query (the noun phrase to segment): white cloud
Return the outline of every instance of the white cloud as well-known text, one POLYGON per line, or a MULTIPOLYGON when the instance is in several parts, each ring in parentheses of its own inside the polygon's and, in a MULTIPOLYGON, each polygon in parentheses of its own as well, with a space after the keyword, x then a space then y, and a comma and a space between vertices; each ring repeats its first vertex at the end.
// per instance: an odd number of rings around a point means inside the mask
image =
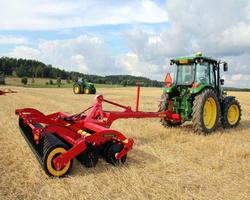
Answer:
POLYGON ((88 73, 89 71, 89 69, 86 63, 85 59, 83 55, 77 54, 78 55, 73 55, 71 58, 73 62, 77 67, 77 70, 82 72, 83 73, 88 73))
POLYGON ((128 53, 126 54, 121 56, 117 58, 117 65, 123 69, 124 73, 137 76, 144 76, 149 77, 152 75, 150 74, 155 74, 159 73, 159 66, 154 64, 147 63, 140 60, 137 54, 133 53, 128 53))
POLYGON ((8 0, 1 0, 0 7, 3 8, 0 13, 0 29, 31 30, 48 30, 63 29, 67 28, 89 26, 109 24, 118 24, 138 22, 152 23, 161 22, 165 22, 169 19, 166 10, 162 8, 153 1, 148 0, 140 1, 117 1, 113 0, 105 1, 98 0, 86 1, 76 1, 56 0, 52 1, 46 0, 40 0, 36 1, 28 0, 24 0, 21 2, 17 0, 10 1, 8 0))
POLYGON ((40 60, 41 58, 41 52, 37 49, 35 49, 30 47, 24 46, 17 46, 17 47, 13 49, 13 51, 8 55, 11 57, 22 58, 33 59, 40 60))
MULTIPOLYGON (((125 35, 132 53, 136 54, 140 58, 138 62, 142 62, 153 65, 164 66, 169 62, 169 58, 177 56, 188 55, 201 51, 207 55, 212 56, 216 58, 223 59, 229 63, 228 82, 235 87, 236 81, 238 86, 246 87, 250 85, 248 77, 250 73, 249 65, 250 55, 250 20, 249 15, 250 1, 243 0, 236 3, 232 0, 223 0, 218 2, 217 0, 206 1, 194 0, 191 2, 179 0, 168 0, 166 3, 166 9, 168 13, 169 27, 165 30, 159 33, 153 33, 142 29, 136 28, 125 35), (244 82, 237 81, 233 75, 246 73, 247 75, 243 76, 244 82)), ((166 73, 166 67, 162 67, 162 70, 151 74, 151 77, 157 77, 161 73, 166 73)), ((224 81, 227 85, 227 80, 224 81)))
POLYGON ((10 36, 6 35, 0 35, 0 43, 1 45, 5 45, 14 44, 14 45, 27 44, 29 42, 28 39, 29 38, 23 37, 10 36))
POLYGON ((65 69, 69 71, 79 71, 85 73, 97 74, 101 74, 116 73, 118 69, 115 64, 115 59, 110 53, 108 48, 102 39, 94 36, 82 35, 75 38, 62 40, 40 40, 36 48, 31 48, 27 46, 18 46, 13 49, 8 55, 12 57, 17 57, 37 59, 42 61, 48 64, 52 64, 53 66, 65 69))

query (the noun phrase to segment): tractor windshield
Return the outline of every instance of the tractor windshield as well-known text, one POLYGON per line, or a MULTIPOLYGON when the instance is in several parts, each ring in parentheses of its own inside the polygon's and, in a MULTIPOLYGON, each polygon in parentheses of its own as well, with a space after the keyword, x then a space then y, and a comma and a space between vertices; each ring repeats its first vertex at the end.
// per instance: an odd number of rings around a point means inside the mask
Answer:
POLYGON ((208 84, 210 83, 209 78, 210 76, 212 80, 213 79, 211 82, 214 83, 213 74, 212 70, 210 73, 209 63, 207 62, 202 62, 204 63, 200 63, 180 64, 174 64, 174 71, 173 82, 177 84, 178 85, 191 85, 194 83, 208 84))
POLYGON ((187 64, 183 65, 175 65, 174 68, 174 83, 175 81, 177 85, 192 85, 192 84, 194 81, 194 73, 195 65, 193 64, 187 64))
POLYGON ((204 62, 202 63, 198 63, 196 66, 196 71, 195 82, 203 84, 209 84, 209 64, 208 62, 204 62))

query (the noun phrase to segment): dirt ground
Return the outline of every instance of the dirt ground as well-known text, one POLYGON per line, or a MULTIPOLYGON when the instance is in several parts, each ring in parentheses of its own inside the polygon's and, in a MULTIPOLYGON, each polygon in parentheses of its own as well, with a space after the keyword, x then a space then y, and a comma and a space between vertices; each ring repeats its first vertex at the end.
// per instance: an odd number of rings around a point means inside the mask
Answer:
MULTIPOLYGON (((135 143, 133 150, 129 153, 127 163, 114 167, 101 159, 95 168, 88 169, 84 167, 75 160, 70 176, 62 179, 48 177, 41 167, 19 131, 17 123, 18 119, 15 113, 15 108, 33 107, 47 114, 59 111, 66 111, 70 113, 76 113, 89 106, 95 101, 93 95, 73 95, 72 90, 68 88, 53 89, 12 87, 12 89, 17 90, 18 94, 8 94, 0 97, 0 199, 127 199, 250 199, 250 93, 236 92, 230 94, 235 95, 242 104, 243 115, 240 126, 236 129, 226 130, 221 127, 214 133, 207 136, 195 134, 190 123, 186 123, 178 128, 165 128, 160 125, 159 119, 139 119, 119 120, 114 123, 113 128, 134 139, 135 143)), ((100 88, 98 93, 109 99, 134 107, 135 101, 136 88, 100 88)), ((162 92, 162 88, 141 88, 140 109, 146 111, 156 111, 159 98, 162 92)))

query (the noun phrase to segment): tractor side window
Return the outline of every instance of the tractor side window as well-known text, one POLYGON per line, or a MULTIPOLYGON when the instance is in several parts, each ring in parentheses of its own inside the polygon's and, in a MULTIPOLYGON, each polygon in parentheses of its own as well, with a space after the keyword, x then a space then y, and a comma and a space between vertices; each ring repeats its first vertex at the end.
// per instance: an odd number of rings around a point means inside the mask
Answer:
POLYGON ((196 66, 196 75, 195 82, 203 84, 209 84, 209 64, 206 62, 202 62, 204 63, 198 63, 196 66))
POLYGON ((210 84, 214 85, 215 83, 215 79, 214 75, 213 64, 210 64, 210 84))
POLYGON ((175 83, 176 83, 177 73, 177 71, 178 65, 175 64, 170 67, 170 71, 169 71, 171 75, 172 79, 172 82, 175 83))

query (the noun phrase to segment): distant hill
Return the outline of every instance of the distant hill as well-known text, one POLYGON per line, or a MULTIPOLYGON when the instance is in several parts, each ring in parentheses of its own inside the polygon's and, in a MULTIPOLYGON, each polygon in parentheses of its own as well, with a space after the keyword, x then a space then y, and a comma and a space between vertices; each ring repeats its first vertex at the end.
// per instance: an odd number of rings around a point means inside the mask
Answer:
POLYGON ((52 65, 47 65, 41 62, 36 60, 24 59, 20 59, 5 57, 0 57, 0 71, 3 71, 5 75, 10 75, 20 77, 48 78, 57 78, 75 80, 79 77, 83 77, 83 78, 95 83, 104 84, 120 84, 124 86, 135 86, 138 82, 142 83, 143 81, 144 86, 157 87, 162 87, 165 83, 143 77, 127 75, 117 75, 101 76, 97 75, 85 74, 78 72, 73 71, 69 72, 58 68, 52 67, 52 65))
POLYGON ((223 87, 225 91, 243 91, 250 92, 250 88, 242 88, 228 87, 223 87))

